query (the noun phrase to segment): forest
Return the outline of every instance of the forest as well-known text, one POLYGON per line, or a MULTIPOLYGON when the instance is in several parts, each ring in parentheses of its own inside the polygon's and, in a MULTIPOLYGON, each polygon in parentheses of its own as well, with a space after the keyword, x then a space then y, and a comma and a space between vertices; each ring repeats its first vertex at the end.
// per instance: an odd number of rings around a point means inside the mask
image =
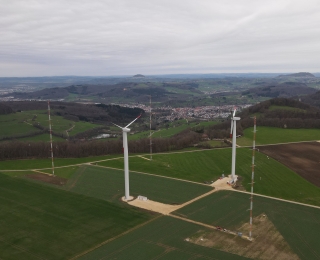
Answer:
MULTIPOLYGON (((60 142, 53 142, 53 152, 55 157, 64 158, 70 158, 94 156, 112 154, 118 154, 122 153, 122 142, 121 138, 116 140, 110 140, 106 141, 96 140, 89 140, 83 141, 79 140, 60 142)), ((36 158, 50 158, 50 143, 46 142, 31 142, 11 141, 9 142, 0 142, 0 160, 36 158)), ((152 149, 154 153, 176 150, 178 150, 189 147, 198 143, 201 141, 201 135, 191 130, 186 130, 170 138, 154 138, 152 141, 152 149)), ((130 153, 148 153, 150 150, 150 142, 148 138, 138 140, 130 141, 128 143, 130 153)))
MULTIPOLYGON (((252 127, 252 118, 255 114, 257 118, 257 125, 282 128, 290 128, 295 129, 300 128, 304 128, 308 129, 313 128, 320 128, 320 109, 301 102, 296 100, 284 98, 275 98, 256 104, 236 114, 242 119, 237 124, 237 132, 239 135, 243 135, 243 130, 249 127, 252 127)), ((230 131, 230 120, 226 120, 219 124, 208 127, 204 131, 210 139, 215 138, 228 138, 230 131)))

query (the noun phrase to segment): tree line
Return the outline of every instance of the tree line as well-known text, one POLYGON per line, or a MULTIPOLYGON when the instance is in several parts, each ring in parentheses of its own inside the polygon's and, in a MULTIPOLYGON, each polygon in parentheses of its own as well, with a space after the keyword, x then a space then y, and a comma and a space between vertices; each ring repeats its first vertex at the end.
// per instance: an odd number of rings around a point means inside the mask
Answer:
MULTIPOLYGON (((62 158, 70 158, 94 156, 113 154, 122 154, 122 140, 118 139, 116 140, 109 140, 105 141, 99 140, 79 141, 79 140, 59 142, 53 142, 53 152, 55 157, 62 158)), ((50 142, 30 142, 12 141, 10 142, 0 142, 0 160, 35 158, 50 158, 50 142)), ((152 149, 155 153, 168 151, 179 150, 197 144, 201 139, 201 135, 190 130, 186 130, 170 138, 156 138, 152 139, 152 149)), ((134 140, 128 142, 129 152, 132 153, 148 153, 150 150, 150 146, 149 139, 145 138, 146 139, 134 140)))
MULTIPOLYGON (((123 107, 116 105, 94 104, 84 104, 68 102, 62 102, 54 101, 50 103, 50 107, 52 111, 52 115, 62 116, 67 119, 74 121, 82 121, 91 122, 99 124, 104 124, 112 122, 119 123, 126 122, 133 119, 139 115, 144 114, 144 110, 137 108, 133 108, 123 107)), ((43 101, 9 101, 0 103, 0 113, 6 109, 11 113, 29 110, 47 110, 48 106, 47 102, 43 101), (1 111, 1 106, 3 108, 1 111)))

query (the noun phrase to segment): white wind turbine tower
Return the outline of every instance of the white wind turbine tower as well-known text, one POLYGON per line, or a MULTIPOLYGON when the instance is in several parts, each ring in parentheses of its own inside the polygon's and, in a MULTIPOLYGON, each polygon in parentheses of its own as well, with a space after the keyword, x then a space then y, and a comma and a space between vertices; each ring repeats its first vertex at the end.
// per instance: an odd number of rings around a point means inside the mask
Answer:
POLYGON ((235 108, 231 119, 231 120, 230 138, 232 138, 232 167, 231 174, 232 184, 235 180, 235 173, 236 155, 236 121, 240 120, 240 117, 235 117, 236 110, 235 108))
POLYGON ((128 150, 127 133, 131 131, 130 130, 128 127, 138 119, 142 116, 140 114, 139 116, 126 126, 124 127, 123 128, 113 123, 116 126, 122 129, 123 135, 123 143, 124 161, 124 170, 125 188, 125 200, 129 200, 130 199, 129 190, 129 169, 128 154, 128 150))

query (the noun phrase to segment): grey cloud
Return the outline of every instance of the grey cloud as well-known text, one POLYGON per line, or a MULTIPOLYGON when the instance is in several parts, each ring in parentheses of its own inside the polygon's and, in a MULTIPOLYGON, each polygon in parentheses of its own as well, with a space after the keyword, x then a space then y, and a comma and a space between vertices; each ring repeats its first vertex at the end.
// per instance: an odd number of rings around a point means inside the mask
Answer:
POLYGON ((84 1, 70 0, 66 1, 60 0, 51 1, 47 0, 26 1, 14 0, 10 1, 0 0, 0 70, 0 76, 31 76, 72 74, 77 75, 102 75, 143 73, 148 74, 178 73, 243 72, 247 71, 274 72, 307 70, 312 72, 319 71, 320 21, 320 8, 317 1, 281 0, 262 1, 258 0, 230 1, 213 1, 151 0, 147 1, 137 0, 88 0, 84 1))

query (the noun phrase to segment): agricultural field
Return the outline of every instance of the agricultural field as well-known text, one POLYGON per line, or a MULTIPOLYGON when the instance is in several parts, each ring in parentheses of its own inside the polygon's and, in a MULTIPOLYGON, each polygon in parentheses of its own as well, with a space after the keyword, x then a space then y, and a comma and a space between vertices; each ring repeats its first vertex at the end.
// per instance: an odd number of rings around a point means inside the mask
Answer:
POLYGON ((117 205, 109 202, 62 190, 39 184, 18 178, 13 178, 0 173, 0 196, 1 210, 0 214, 2 226, 0 233, 0 259, 68 259, 102 242, 114 237, 151 219, 152 215, 134 208, 131 208, 126 205, 117 205))
MULTIPOLYGON (((165 178, 156 176, 130 172, 130 195, 137 197, 138 195, 142 195, 148 197, 148 199, 168 204, 181 204, 203 194, 212 190, 212 187, 204 185, 182 181, 165 178)), ((113 202, 120 202, 122 197, 124 196, 124 174, 123 170, 108 169, 94 166, 83 166, 78 170, 77 170, 64 188, 69 191, 75 192, 101 199, 113 202)))
MULTIPOLYGON (((34 124, 38 124, 46 128, 49 128, 48 115, 47 111, 43 110, 32 110, 28 111, 24 111, 5 115, 0 115, 0 122, 2 126, 0 130, 0 138, 9 137, 15 135, 18 139, 20 135, 24 135, 30 133, 38 132, 40 130, 32 125, 34 124)), ((53 132, 67 134, 65 130, 69 130, 68 133, 71 136, 88 130, 100 126, 98 125, 80 121, 76 122, 71 121, 59 116, 52 115, 51 118, 52 128, 53 132)), ((44 134, 38 135, 40 136, 25 137, 21 140, 34 141, 49 141, 49 135, 46 139, 44 134)))
MULTIPOLYGON (((10 171, 0 171, 3 174, 13 177, 24 177, 28 178, 32 175, 38 174, 43 176, 52 174, 52 169, 42 169, 40 170, 33 170, 35 171, 30 170, 10 171)), ((59 177, 65 179, 65 181, 66 181, 73 176, 74 173, 77 172, 80 166, 69 166, 71 167, 55 168, 54 173, 56 177, 59 177)))
MULTIPOLYGON (((157 137, 167 138, 179 133, 189 128, 202 127, 204 127, 216 124, 218 122, 214 121, 194 122, 189 122, 186 120, 179 120, 175 122, 168 123, 168 128, 162 128, 157 130, 153 130, 152 133, 152 138, 159 138, 157 137)), ((128 136, 128 140, 135 140, 143 138, 148 138, 150 134, 150 130, 146 131, 145 131, 133 134, 128 136)))
POLYGON ((37 131, 39 129, 34 128, 31 124, 26 124, 28 123, 24 122, 25 118, 30 118, 30 114, 28 117, 23 117, 21 114, 23 113, 15 113, 17 114, 1 115, 0 116, 0 124, 1 122, 0 137, 2 138, 7 136, 25 134, 25 133, 29 133, 37 131))
MULTIPOLYGON (((48 134, 42 134, 38 135, 35 135, 35 136, 19 138, 19 141, 37 142, 49 142, 50 140, 50 135, 48 134)), ((52 141, 54 142, 65 141, 65 139, 57 136, 52 136, 52 141)))
POLYGON ((161 216, 163 217, 157 218, 136 230, 118 238, 100 247, 95 250, 81 256, 79 259, 83 260, 116 259, 120 260, 135 259, 195 259, 202 260, 206 259, 223 260, 237 260, 248 259, 243 257, 221 251, 216 249, 199 246, 185 241, 189 236, 197 232, 201 227, 195 224, 187 222, 167 216, 161 216))
MULTIPOLYGON (((257 128, 257 132, 256 145, 276 144, 279 143, 297 142, 308 141, 320 140, 320 129, 288 129, 271 127, 267 127, 259 126, 257 128)), ((237 145, 244 146, 252 146, 253 134, 253 128, 248 128, 244 130, 244 136, 237 139, 237 145)))
MULTIPOLYGON (((0 161, 0 171, 3 170, 20 170, 41 169, 45 169, 50 170, 52 166, 51 165, 51 158, 47 158, 49 159, 30 159, 16 160, 12 160, 0 161)), ((82 164, 90 162, 94 162, 116 158, 123 158, 122 155, 108 155, 104 156, 96 156, 76 158, 55 158, 54 161, 55 168, 73 165, 78 164, 82 164)))
MULTIPOLYGON (((280 233, 293 251, 302 259, 320 259, 320 249, 318 245, 318 237, 320 230, 320 209, 303 206, 285 202, 273 200, 257 196, 254 196, 253 217, 261 216, 265 215, 272 223, 280 233)), ((229 191, 219 191, 199 200, 180 209, 173 214, 179 216, 203 223, 216 226, 220 226, 229 230, 242 231, 241 227, 249 221, 249 214, 248 210, 249 206, 248 194, 229 191)), ((258 232, 259 226, 256 226, 256 229, 253 229, 253 238, 258 232)))
MULTIPOLYGON (((21 160, 0 162, 0 170, 13 170, 0 175, 0 180, 3 184, 0 189, 0 199, 4 209, 1 213, 6 227, 1 232, 0 248, 7 248, 4 241, 13 245, 0 255, 6 259, 31 259, 35 257, 50 259, 61 259, 70 258, 77 255, 81 259, 103 259, 107 256, 112 259, 126 259, 134 254, 139 259, 189 259, 246 259, 247 255, 244 248, 250 247, 251 243, 240 238, 207 228, 203 226, 170 216, 157 217, 156 213, 149 213, 127 205, 120 200, 124 193, 123 159, 120 155, 82 158, 55 159, 55 174, 66 182, 50 187, 50 180, 37 180, 37 173, 26 169, 37 168, 39 172, 51 173, 51 160, 21 160), (143 223, 147 223, 129 233, 121 234, 131 228, 143 223), (241 248, 242 252, 236 252, 231 248, 241 248), (117 167, 119 170, 99 166, 117 167), (154 217, 152 221, 146 222, 154 217)), ((143 195, 154 201, 170 204, 181 204, 213 189, 211 186, 155 176, 160 175, 199 182, 211 182, 220 177, 223 172, 226 176, 230 171, 231 163, 231 148, 204 150, 153 155, 153 160, 149 162, 147 155, 134 155, 129 157, 130 173, 130 194, 134 196, 143 195), (143 174, 134 171, 139 171, 149 173, 143 174)), ((269 244, 275 239, 281 244, 281 254, 290 255, 289 259, 317 259, 320 253, 316 246, 320 225, 319 221, 320 213, 319 209, 254 196, 254 222, 266 214, 269 222, 258 230, 259 224, 254 225, 253 236, 259 236, 259 249, 262 255, 268 253, 269 244), (273 233, 272 237, 261 238, 264 232, 273 233)), ((248 232, 247 222, 249 218, 249 195, 234 191, 218 191, 180 209, 173 213, 176 216, 211 225, 224 227, 235 231, 248 232)), ((254 192, 281 198, 320 206, 320 189, 303 178, 282 164, 260 152, 256 152, 255 184, 254 192)), ((250 190, 252 150, 240 147, 237 151, 237 174, 241 176, 239 190, 250 190)))
MULTIPOLYGON (((153 161, 148 161, 138 156, 130 158, 129 162, 131 171, 138 171, 193 181, 198 182, 209 182, 217 180, 223 174, 228 175, 231 171, 231 148, 224 148, 222 149, 207 150, 162 154, 153 154, 153 161)), ((255 162, 255 193, 282 198, 309 204, 320 205, 320 188, 309 182, 282 164, 262 153, 257 152, 255 162)), ((252 152, 249 148, 237 148, 237 157, 236 174, 242 177, 240 180, 241 184, 240 189, 250 191, 251 174, 252 152)), ((122 169, 123 167, 123 159, 116 159, 98 163, 99 165, 122 169)))
POLYGON ((308 143, 289 144, 283 145, 261 146, 258 149, 267 155, 275 159, 288 167, 310 182, 319 187, 320 187, 319 161, 320 146, 320 142, 312 142, 308 143))

